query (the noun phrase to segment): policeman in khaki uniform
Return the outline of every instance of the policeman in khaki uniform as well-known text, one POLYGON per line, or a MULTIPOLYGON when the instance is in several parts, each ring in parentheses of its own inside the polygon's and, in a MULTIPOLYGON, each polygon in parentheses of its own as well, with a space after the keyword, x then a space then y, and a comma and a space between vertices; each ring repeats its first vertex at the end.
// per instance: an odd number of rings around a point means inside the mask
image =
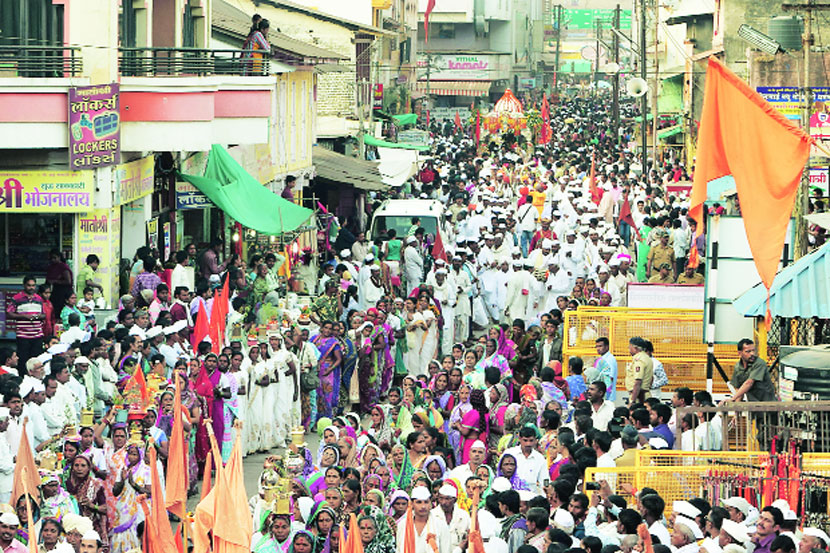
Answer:
POLYGON ((664 230, 659 232, 660 243, 652 247, 647 256, 647 276, 650 277, 654 274, 654 269, 659 270, 664 263, 669 263, 672 282, 674 282, 674 276, 675 256, 673 247, 669 246, 669 234, 664 230))
POLYGON ((654 274, 649 278, 648 283, 669 284, 673 284, 675 282, 671 274, 671 266, 667 263, 663 263, 659 268, 659 272, 654 274))
POLYGON ((645 352, 646 346, 645 340, 640 337, 632 337, 629 341, 629 351, 632 356, 632 361, 626 365, 625 380, 625 385, 629 395, 629 404, 643 401, 650 396, 650 391, 653 381, 653 362, 651 357, 645 352))
POLYGON ((676 283, 679 284, 700 285, 704 284, 704 279, 703 275, 697 272, 694 267, 690 267, 687 263, 685 270, 683 274, 679 276, 676 283))

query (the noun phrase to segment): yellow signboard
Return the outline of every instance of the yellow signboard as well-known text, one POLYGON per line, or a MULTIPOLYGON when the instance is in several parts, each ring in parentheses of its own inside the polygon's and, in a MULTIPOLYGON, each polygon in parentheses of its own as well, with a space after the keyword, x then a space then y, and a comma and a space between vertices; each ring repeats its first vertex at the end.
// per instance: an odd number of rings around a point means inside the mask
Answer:
POLYGON ((92 171, 17 171, 15 172, 0 172, 0 212, 13 213, 28 213, 35 212, 50 213, 87 211, 94 207, 94 180, 92 171))
POLYGON ((77 228, 78 250, 80 264, 84 263, 87 255, 94 254, 98 256, 101 262, 95 276, 96 282, 100 283, 104 289, 103 296, 109 306, 117 306, 119 294, 119 284, 118 263, 120 259, 120 209, 116 207, 109 209, 96 209, 80 214, 77 219, 77 228))

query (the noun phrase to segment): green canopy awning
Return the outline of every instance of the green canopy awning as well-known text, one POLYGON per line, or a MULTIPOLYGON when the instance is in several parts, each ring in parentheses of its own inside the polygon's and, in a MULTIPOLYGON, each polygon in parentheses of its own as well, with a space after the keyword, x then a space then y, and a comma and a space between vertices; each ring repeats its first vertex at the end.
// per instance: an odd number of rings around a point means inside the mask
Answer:
POLYGON ((429 150, 429 146, 425 145, 419 145, 404 143, 387 142, 376 138, 368 134, 363 134, 364 144, 377 147, 382 147, 402 149, 422 151, 426 151, 429 150))
POLYGON ((684 132, 683 125, 675 125, 658 131, 658 139, 663 140, 684 132))
POLYGON ((215 205, 244 226, 268 235, 278 235, 296 230, 312 216, 313 210, 295 204, 280 197, 261 184, 244 169, 222 146, 214 144, 211 150, 204 176, 189 175, 180 173, 181 178, 192 184, 207 196, 215 205))
MULTIPOLYGON (((633 121, 638 123, 642 122, 642 118, 641 116, 637 116, 633 118, 633 121)), ((653 119, 653 115, 652 113, 648 113, 647 116, 647 121, 651 121, 653 119)))
POLYGON ((397 124, 404 125, 413 125, 417 123, 418 116, 414 113, 394 115, 393 114, 392 118, 397 124))

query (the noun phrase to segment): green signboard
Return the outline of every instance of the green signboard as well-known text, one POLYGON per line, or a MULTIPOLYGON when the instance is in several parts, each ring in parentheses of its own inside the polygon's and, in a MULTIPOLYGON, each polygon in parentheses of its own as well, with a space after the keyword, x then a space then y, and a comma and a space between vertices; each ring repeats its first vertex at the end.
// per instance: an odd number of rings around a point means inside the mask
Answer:
MULTIPOLYGON (((602 26, 606 28, 613 27, 615 12, 613 9, 565 9, 563 15, 564 19, 563 26, 564 30, 590 30, 595 28, 596 20, 602 21, 602 26)), ((632 10, 620 10, 620 28, 623 30, 631 30, 632 10)))

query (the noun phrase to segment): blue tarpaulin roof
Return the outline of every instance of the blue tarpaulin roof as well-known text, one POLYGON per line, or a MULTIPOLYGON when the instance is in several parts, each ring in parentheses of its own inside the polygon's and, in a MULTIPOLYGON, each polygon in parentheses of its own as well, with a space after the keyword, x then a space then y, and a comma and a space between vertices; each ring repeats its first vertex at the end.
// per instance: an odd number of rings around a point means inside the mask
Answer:
MULTIPOLYGON (((830 242, 780 271, 776 276, 770 291, 770 309, 773 316, 789 318, 797 317, 802 318, 816 317, 823 318, 830 318, 830 254, 830 242)), ((766 311, 766 290, 760 282, 732 302, 737 311, 745 316, 764 316, 766 311)))

